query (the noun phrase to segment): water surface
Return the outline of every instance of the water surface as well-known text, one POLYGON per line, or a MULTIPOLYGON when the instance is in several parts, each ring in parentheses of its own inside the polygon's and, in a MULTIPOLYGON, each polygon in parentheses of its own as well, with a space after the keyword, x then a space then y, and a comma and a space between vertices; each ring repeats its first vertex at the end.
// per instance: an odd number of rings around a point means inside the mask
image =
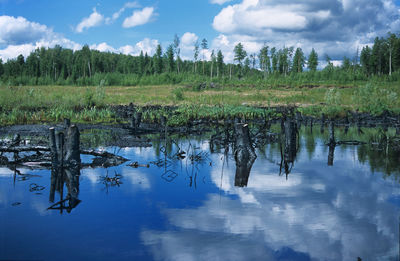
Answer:
MULTIPOLYGON (((125 165, 106 169, 81 169, 79 178, 74 183, 64 178, 65 185, 52 188, 52 172, 48 170, 35 171, 26 169, 18 169, 22 173, 31 176, 22 176, 7 168, 0 168, 0 259, 11 260, 357 260, 358 256, 364 260, 398 260, 399 246, 400 187, 398 179, 400 160, 399 152, 388 148, 373 147, 369 145, 336 147, 333 156, 326 144, 326 134, 302 128, 293 157, 282 161, 282 146, 277 143, 256 147, 257 158, 248 173, 238 170, 232 151, 232 146, 210 146, 210 134, 199 137, 170 137, 167 143, 162 139, 155 138, 152 148, 103 148, 132 160, 151 166, 134 168, 125 165), (53 204, 66 196, 72 189, 76 189, 76 201, 71 204, 67 201, 48 210, 53 204), (118 184, 106 181, 104 177, 121 177, 118 184), (178 151, 186 151, 185 158, 175 156, 178 151)), ((90 161, 89 157, 83 157, 83 161, 90 161)))

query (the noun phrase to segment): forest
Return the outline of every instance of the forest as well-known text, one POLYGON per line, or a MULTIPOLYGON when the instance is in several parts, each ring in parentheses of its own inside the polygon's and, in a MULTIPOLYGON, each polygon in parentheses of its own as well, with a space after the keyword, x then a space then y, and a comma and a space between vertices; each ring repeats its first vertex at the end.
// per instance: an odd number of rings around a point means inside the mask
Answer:
POLYGON ((213 82, 224 83, 236 81, 251 83, 290 84, 322 83, 339 84, 348 84, 358 81, 370 81, 374 79, 391 82, 400 80, 400 36, 388 32, 387 37, 375 38, 373 46, 366 46, 356 52, 353 57, 343 57, 341 66, 335 66, 327 53, 321 58, 313 48, 309 54, 305 54, 301 48, 285 47, 280 49, 266 45, 257 53, 248 53, 242 44, 238 43, 234 49, 234 63, 225 63, 223 53, 219 50, 211 50, 211 59, 205 59, 204 52, 209 48, 206 38, 195 45, 192 60, 182 60, 180 56, 179 39, 176 35, 172 44, 164 51, 159 44, 153 56, 141 52, 139 56, 135 56, 91 50, 87 44, 80 50, 75 51, 57 46, 53 48, 41 48, 34 51, 27 57, 20 55, 16 58, 3 62, 0 58, 0 81, 7 85, 66 85, 95 86, 101 83, 108 86, 127 86, 173 84, 200 82, 213 82), (321 60, 325 66, 321 69, 321 60))

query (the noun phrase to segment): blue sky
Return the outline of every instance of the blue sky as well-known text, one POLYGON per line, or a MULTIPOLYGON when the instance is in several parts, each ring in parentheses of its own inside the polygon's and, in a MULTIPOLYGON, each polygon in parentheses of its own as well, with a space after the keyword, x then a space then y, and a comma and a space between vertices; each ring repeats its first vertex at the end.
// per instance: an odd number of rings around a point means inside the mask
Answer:
POLYGON ((151 54, 159 43, 165 49, 176 33, 181 39, 182 58, 192 59, 194 43, 204 38, 209 42, 210 50, 204 52, 206 56, 210 55, 211 49, 222 50, 227 60, 231 60, 233 47, 239 42, 243 43, 248 53, 257 53, 264 43, 280 48, 284 46, 302 47, 306 54, 314 47, 322 58, 325 53, 338 61, 344 56, 353 57, 357 49, 373 42, 374 37, 384 35, 389 31, 397 33, 400 31, 400 0, 301 0, 297 1, 281 0, 187 0, 146 0, 128 1, 120 0, 108 1, 102 0, 58 1, 40 0, 0 0, 0 56, 4 61, 21 53, 25 55, 37 47, 51 47, 58 43, 66 48, 79 49, 85 44, 95 49, 136 55, 142 50, 151 54))

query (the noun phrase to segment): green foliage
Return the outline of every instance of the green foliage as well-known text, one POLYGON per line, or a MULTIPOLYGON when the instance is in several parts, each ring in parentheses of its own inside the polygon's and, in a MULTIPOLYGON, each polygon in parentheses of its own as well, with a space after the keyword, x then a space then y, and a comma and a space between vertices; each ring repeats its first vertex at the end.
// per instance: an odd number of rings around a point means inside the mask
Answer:
POLYGON ((238 43, 234 48, 234 60, 238 62, 240 66, 242 65, 242 61, 246 58, 247 54, 248 53, 244 50, 244 46, 240 43, 238 43))
POLYGON ((359 110, 365 112, 369 112, 375 115, 380 115, 385 111, 389 111, 393 108, 397 107, 399 102, 397 93, 393 91, 383 88, 381 88, 376 85, 370 83, 358 88, 355 92, 353 96, 353 100, 359 110))
POLYGON ((181 101, 184 100, 184 96, 183 89, 181 88, 177 88, 173 90, 173 92, 174 96, 177 101, 181 101))
POLYGON ((325 103, 328 105, 334 106, 338 106, 341 105, 342 101, 341 102, 341 97, 340 93, 337 88, 331 88, 326 92, 325 97, 325 103))
POLYGON ((261 71, 256 66, 256 55, 252 54, 246 59, 247 53, 241 42, 235 46, 235 60, 240 65, 224 64, 223 55, 220 50, 211 61, 206 61, 204 53, 208 46, 207 40, 203 39, 201 45, 203 55, 202 70, 198 70, 199 43, 197 43, 194 52, 195 61, 182 61, 179 56, 179 38, 175 36, 175 41, 163 55, 162 49, 159 44, 153 57, 149 57, 147 53, 142 53, 138 56, 133 56, 92 50, 86 45, 80 50, 74 51, 57 46, 53 48, 42 48, 34 50, 26 59, 21 55, 4 63, 0 60, 0 81, 14 85, 34 86, 39 85, 57 85, 98 86, 103 79, 105 86, 127 86, 192 83, 192 79, 208 81, 206 76, 210 76, 215 81, 225 84, 234 84, 239 81, 249 84, 259 84, 274 87, 282 85, 297 86, 305 84, 358 85, 376 81, 385 82, 400 82, 400 39, 394 34, 389 33, 387 38, 376 38, 372 48, 366 46, 361 50, 360 65, 357 59, 344 59, 343 66, 334 66, 327 55, 328 66, 323 71, 317 71, 318 61, 318 55, 313 48, 307 60, 309 71, 302 72, 305 62, 304 54, 300 48, 286 47, 279 49, 273 47, 263 46, 258 56, 261 71), (214 72, 215 64, 217 78, 214 72), (243 69, 243 62, 247 63, 243 69))
POLYGON ((318 55, 314 49, 315 48, 313 48, 309 56, 308 61, 308 66, 309 70, 314 71, 318 70, 317 69, 318 63, 318 55))

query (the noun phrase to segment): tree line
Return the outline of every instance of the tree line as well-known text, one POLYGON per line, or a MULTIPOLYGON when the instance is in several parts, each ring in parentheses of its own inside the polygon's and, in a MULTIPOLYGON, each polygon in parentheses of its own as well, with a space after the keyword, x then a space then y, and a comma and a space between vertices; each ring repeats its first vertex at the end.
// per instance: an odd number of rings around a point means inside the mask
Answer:
POLYGON ((128 85, 138 83, 141 78, 153 79, 152 83, 177 83, 185 79, 198 78, 234 80, 243 79, 255 79, 260 80, 275 77, 300 77, 298 75, 305 74, 309 77, 327 80, 345 76, 346 79, 367 79, 373 76, 390 75, 400 70, 400 38, 390 32, 387 37, 376 38, 372 47, 364 46, 359 56, 359 50, 352 59, 344 57, 341 66, 334 66, 330 57, 325 54, 326 67, 318 71, 319 57, 314 48, 307 56, 301 48, 285 47, 280 49, 264 45, 258 53, 247 53, 242 43, 238 43, 234 48, 234 63, 225 63, 223 54, 221 50, 208 50, 208 43, 206 39, 195 43, 192 60, 182 60, 180 50, 180 39, 176 34, 173 43, 168 46, 165 51, 158 45, 153 56, 142 52, 136 56, 91 50, 87 44, 80 50, 74 51, 57 45, 53 48, 39 48, 30 53, 26 58, 22 55, 4 62, 0 58, 0 79, 11 84, 27 84, 32 85, 41 84, 78 84, 97 85, 101 79, 107 79, 107 85, 128 85), (206 58, 206 52, 211 53, 210 58, 206 58), (120 79, 128 79, 132 80, 124 82, 120 79))

